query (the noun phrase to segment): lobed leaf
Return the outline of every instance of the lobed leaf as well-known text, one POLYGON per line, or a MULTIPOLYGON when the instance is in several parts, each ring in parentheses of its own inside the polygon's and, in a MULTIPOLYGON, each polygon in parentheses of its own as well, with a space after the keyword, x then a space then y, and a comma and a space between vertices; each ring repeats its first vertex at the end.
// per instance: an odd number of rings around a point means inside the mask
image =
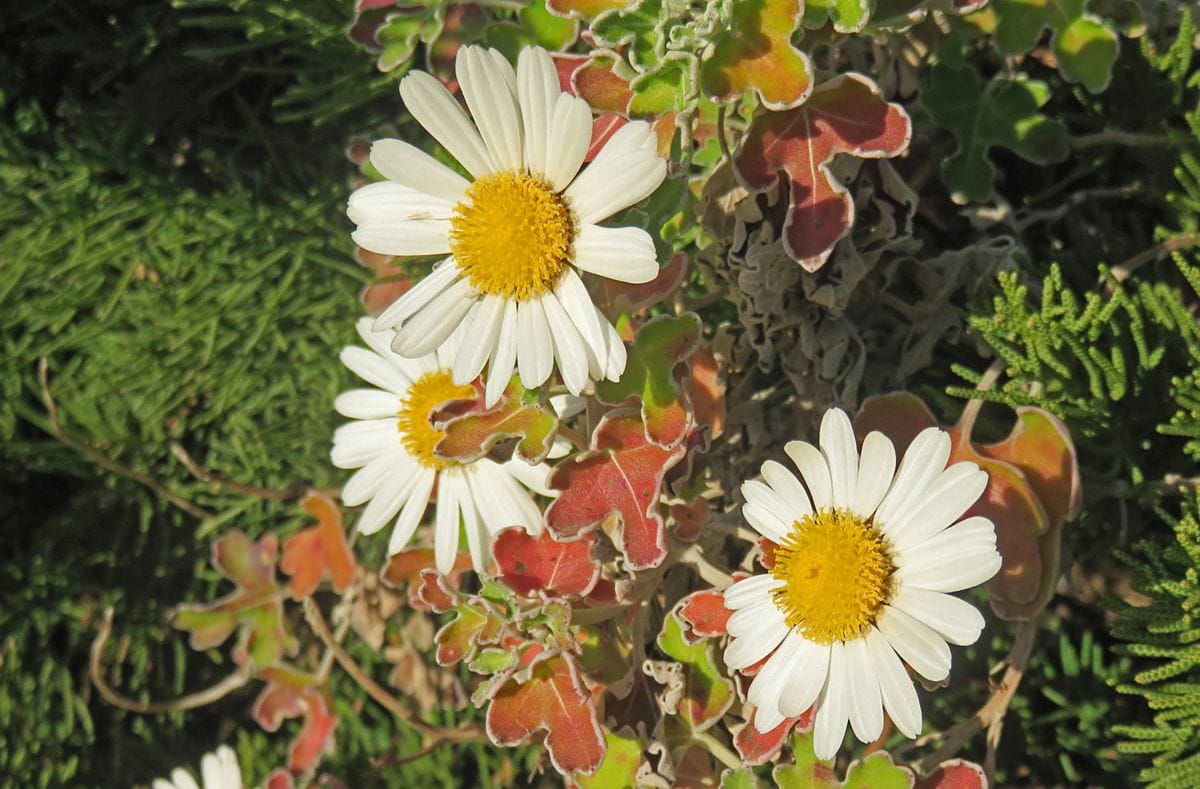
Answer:
POLYGON ((280 566, 282 572, 292 577, 288 587, 290 596, 296 600, 313 594, 326 574, 330 577, 332 589, 340 594, 348 589, 355 577, 356 565, 343 529, 341 511, 329 497, 311 490, 301 501, 301 505, 318 521, 316 525, 289 536, 284 542, 280 566))
POLYGON ((700 82, 707 96, 717 103, 728 104, 737 101, 745 91, 754 90, 765 107, 776 111, 794 108, 805 100, 812 91, 812 67, 807 55, 791 44, 792 37, 798 27, 805 4, 800 0, 745 0, 734 4, 729 29, 714 38, 711 53, 705 57, 700 69, 700 82))
POLYGON ((253 703, 252 716, 268 733, 277 731, 285 719, 304 717, 303 726, 289 748, 287 768, 294 773, 305 773, 314 769, 324 755, 333 750, 333 732, 337 724, 337 718, 331 711, 329 701, 317 677, 289 666, 275 666, 262 671, 259 676, 268 683, 253 703))
POLYGON ((546 531, 535 537, 519 527, 510 527, 498 532, 493 541, 493 555, 498 565, 499 579, 519 594, 529 596, 536 592, 551 596, 577 597, 586 595, 595 586, 600 574, 600 564, 593 556, 594 534, 586 534, 577 540, 569 542, 554 541, 546 531))
POLYGON ((676 711, 693 732, 703 731, 716 724, 733 703, 735 696, 733 683, 725 676, 724 667, 714 655, 712 645, 708 640, 692 641, 686 635, 682 621, 677 610, 667 616, 656 641, 659 649, 683 666, 683 692, 676 711))
MULTIPOLYGON (((536 464, 544 460, 552 447, 558 428, 558 418, 541 389, 528 390, 523 387, 518 376, 514 375, 498 401, 491 407, 452 417, 439 426, 444 434, 434 448, 435 455, 441 459, 464 463, 472 462, 484 456, 501 440, 517 438, 516 454, 527 463, 536 464)), ((475 407, 483 404, 481 399, 475 407)))

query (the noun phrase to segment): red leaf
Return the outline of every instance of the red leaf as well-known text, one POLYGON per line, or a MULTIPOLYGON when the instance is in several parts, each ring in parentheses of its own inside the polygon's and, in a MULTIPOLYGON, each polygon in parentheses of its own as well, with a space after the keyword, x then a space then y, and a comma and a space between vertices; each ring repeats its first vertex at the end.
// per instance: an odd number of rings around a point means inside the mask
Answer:
POLYGON ((518 593, 527 596, 538 590, 549 596, 576 597, 586 595, 595 585, 600 573, 600 563, 591 555, 595 537, 591 533, 573 542, 559 542, 552 539, 548 533, 532 536, 519 527, 510 527, 500 531, 494 538, 492 551, 499 569, 500 580, 518 593))
POLYGON ((835 155, 845 153, 861 158, 895 157, 906 149, 911 137, 911 121, 901 106, 886 102, 875 84, 862 75, 851 73, 838 76, 816 88, 806 102, 791 111, 763 113, 754 119, 734 160, 735 171, 750 191, 761 192, 775 188, 783 171, 790 185, 790 209, 783 231, 785 250, 810 273, 823 266, 837 241, 847 234, 854 221, 854 204, 845 187, 835 179, 827 167, 835 155))
POLYGON ((549 486, 562 492, 546 511, 546 525, 559 539, 570 540, 590 531, 611 514, 621 517, 620 546, 632 570, 657 566, 666 556, 665 528, 658 507, 664 473, 684 456, 684 446, 665 449, 647 441, 641 418, 635 409, 615 409, 604 416, 592 436, 592 448, 559 464, 550 475, 549 486))
POLYGON ((282 768, 277 768, 268 777, 264 785, 265 789, 295 789, 294 779, 291 774, 282 768))
MULTIPOLYGON (((379 575, 385 586, 399 591, 406 592, 410 606, 419 609, 429 609, 430 603, 422 598, 421 591, 424 582, 423 571, 428 570, 437 576, 434 550, 429 548, 415 548, 402 551, 389 557, 387 563, 379 575)), ((463 573, 473 568, 470 553, 464 552, 458 555, 450 574, 445 579, 449 589, 458 589, 463 573)), ((453 602, 448 602, 445 611, 453 602)))
POLYGON ((897 458, 902 457, 913 440, 924 429, 938 424, 936 418, 920 398, 908 392, 899 391, 867 397, 863 402, 853 420, 856 437, 860 445, 870 431, 880 431, 892 441, 897 458))
MULTIPOLYGON (((693 641, 703 638, 726 636, 726 625, 733 612, 724 606, 724 596, 722 590, 704 589, 693 593, 684 598, 679 609, 680 617, 688 627, 685 631, 685 637, 693 641)), ((736 573, 733 581, 746 577, 744 573, 736 573)))
POLYGON ((518 376, 513 376, 503 394, 493 406, 454 417, 439 426, 444 435, 433 449, 438 458, 463 463, 473 462, 484 456, 501 440, 519 438, 516 449, 517 455, 529 464, 540 463, 551 450, 558 427, 558 417, 547 402, 542 390, 528 390, 523 387, 518 376))
POLYGON ((815 720, 815 705, 796 718, 787 718, 771 731, 764 733, 759 733, 754 723, 758 708, 753 708, 745 726, 737 732, 734 738, 734 746, 746 764, 754 766, 766 763, 779 752, 794 728, 801 733, 811 731, 815 720))
POLYGON ((486 716, 487 731, 493 742, 500 747, 511 747, 527 743, 532 735, 539 730, 547 732, 545 741, 553 766, 564 775, 572 772, 591 773, 599 767, 605 755, 606 743, 593 706, 572 659, 562 653, 541 653, 526 671, 519 672, 494 690, 486 716))
POLYGON ((980 765, 960 759, 954 759, 942 763, 927 776, 918 779, 914 789, 986 789, 988 785, 986 775, 980 765))
POLYGON ((268 732, 277 731, 285 719, 304 716, 304 724, 289 749, 288 769, 294 773, 304 773, 313 769, 323 756, 333 750, 332 734, 338 720, 330 711, 329 703, 315 676, 287 666, 277 666, 262 670, 259 676, 268 683, 254 703, 251 715, 268 732))
POLYGON ((691 360, 690 398, 696 424, 709 426, 709 439, 715 439, 722 436, 726 417, 725 384, 721 377, 720 364, 716 358, 711 345, 701 345, 695 352, 691 360))
POLYGON ((675 523, 675 533, 678 538, 688 541, 693 541, 697 539, 700 532, 710 519, 711 515, 711 507, 708 501, 702 497, 698 497, 691 502, 687 503, 678 503, 670 505, 670 513, 675 523))
POLYGON ((284 540, 280 569, 292 577, 288 592, 296 600, 310 595, 316 590, 324 576, 328 573, 334 591, 340 594, 348 589, 354 578, 356 566, 343 530, 341 511, 331 499, 317 492, 309 492, 300 503, 318 522, 316 526, 305 529, 284 540))
POLYGON ((415 594, 428 608, 436 613, 445 613, 453 607, 457 597, 454 591, 447 586, 445 577, 431 569, 425 569, 420 572, 418 585, 415 594))
POLYGON ((176 628, 191 632, 190 643, 193 649, 202 650, 220 645, 238 628, 242 632, 233 653, 235 661, 244 665, 248 661, 259 668, 276 662, 286 652, 295 651, 296 644, 287 627, 283 616, 282 593, 275 580, 275 558, 278 546, 276 536, 268 534, 256 543, 241 531, 233 531, 214 540, 212 548, 212 565, 224 576, 236 585, 235 590, 219 600, 206 604, 185 604, 174 609, 171 615, 176 628))

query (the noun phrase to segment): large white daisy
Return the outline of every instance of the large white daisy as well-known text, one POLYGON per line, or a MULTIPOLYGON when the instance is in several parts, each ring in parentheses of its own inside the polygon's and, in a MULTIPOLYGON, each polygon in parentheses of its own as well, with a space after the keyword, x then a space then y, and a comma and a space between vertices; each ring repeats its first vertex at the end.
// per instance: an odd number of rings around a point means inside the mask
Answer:
MULTIPOLYGON (((242 789, 243 784, 237 757, 233 750, 228 745, 221 745, 214 752, 203 755, 201 762, 201 776, 203 789, 242 789)), ((182 768, 175 768, 167 779, 155 779, 151 785, 152 789, 202 789, 190 773, 182 768)))
POLYGON ((377 388, 348 390, 334 400, 337 412, 354 420, 336 430, 330 459, 340 469, 358 469, 342 489, 342 500, 348 507, 368 503, 357 522, 358 532, 372 535, 396 518, 387 553, 398 553, 410 541, 436 491, 434 555, 439 572, 450 573, 457 554, 461 523, 465 528, 473 567, 481 572, 489 568, 492 535, 505 527, 518 525, 535 534, 542 529, 542 513, 528 491, 548 496, 557 495, 546 486, 547 464, 530 465, 516 457, 502 464, 485 457, 465 465, 437 458, 433 449, 444 434, 430 423, 429 415, 450 400, 475 397, 473 385, 454 383, 450 368, 462 341, 462 331, 452 335, 433 353, 409 360, 388 348, 389 334, 372 331, 370 318, 361 318, 356 329, 368 348, 352 346, 342 350, 341 361, 354 373, 377 388))
POLYGON ((947 678, 951 662, 949 644, 974 644, 985 623, 977 608, 949 594, 986 582, 1001 567, 993 523, 980 516, 956 522, 986 489, 988 474, 971 462, 946 465, 952 447, 948 434, 934 427, 917 435, 897 469, 893 444, 876 431, 865 437, 860 457, 849 418, 836 408, 824 414, 817 447, 797 440, 784 447, 804 482, 781 464, 770 460, 762 465, 763 480, 743 483, 745 519, 761 534, 776 545, 772 570, 732 584, 725 592, 725 606, 734 611, 728 622, 729 642, 724 659, 731 669, 746 669, 766 659, 749 687, 748 701, 758 708, 754 724, 764 733, 817 703, 814 745, 818 758, 831 758, 841 745, 848 722, 858 740, 869 743, 881 736, 886 709, 898 730, 910 738, 921 733, 921 712, 916 691, 904 664, 932 682, 947 678))
POLYGON ((526 388, 542 386, 556 365, 568 390, 578 395, 590 380, 616 380, 624 370, 627 352, 613 326, 592 302, 578 271, 631 283, 649 282, 659 271, 650 234, 635 227, 603 227, 597 223, 652 194, 666 176, 666 162, 656 154, 656 139, 648 124, 636 120, 620 128, 581 173, 592 134, 592 113, 586 101, 561 91, 554 63, 546 51, 532 46, 521 51, 516 71, 498 51, 467 45, 457 53, 456 75, 471 116, 438 80, 424 72, 412 72, 402 80, 399 90, 409 112, 472 175, 469 181, 407 142, 386 138, 373 144, 369 160, 388 180, 363 187, 350 196, 348 214, 357 227, 353 240, 367 250, 390 255, 450 255, 378 317, 375 329, 396 329, 392 349, 412 359, 433 352, 461 324, 472 341, 462 344, 451 367, 455 383, 471 382, 489 361, 487 403, 496 401, 516 367, 526 388))

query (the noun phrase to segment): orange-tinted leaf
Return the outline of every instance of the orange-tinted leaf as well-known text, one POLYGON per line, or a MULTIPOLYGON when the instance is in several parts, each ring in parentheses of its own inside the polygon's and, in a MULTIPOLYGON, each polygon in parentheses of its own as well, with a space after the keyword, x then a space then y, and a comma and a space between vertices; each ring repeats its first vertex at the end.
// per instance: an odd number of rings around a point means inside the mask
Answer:
POLYGON ((478 596, 457 601, 453 606, 454 618, 440 629, 435 636, 437 646, 436 659, 440 666, 449 666, 471 658, 480 644, 497 643, 504 626, 504 618, 488 603, 478 596))
POLYGON ((539 590, 549 596, 576 597, 586 595, 594 586, 599 577, 600 565, 591 553, 596 538, 591 533, 571 542, 554 541, 546 531, 535 537, 519 527, 510 527, 500 531, 494 538, 492 551, 499 569, 499 579, 519 594, 528 596, 539 590))
POLYGON ((861 158, 893 157, 906 150, 911 136, 911 120, 901 106, 886 102, 875 83, 861 75, 849 72, 819 85, 801 106, 785 112, 764 112, 754 119, 734 160, 735 171, 750 191, 763 192, 776 187, 781 172, 786 175, 790 190, 788 216, 783 229, 784 249, 808 271, 817 271, 830 255, 836 242, 848 233, 854 218, 854 204, 845 187, 835 179, 827 167, 836 154, 848 154, 861 158))
POLYGON ((901 458, 914 438, 924 429, 937 425, 937 420, 922 400, 909 392, 898 391, 868 397, 861 405, 853 421, 856 437, 860 444, 871 431, 878 431, 888 437, 894 445, 897 458, 901 458))
POLYGON ((241 531, 233 531, 214 540, 212 550, 212 566, 237 586, 233 592, 210 604, 185 604, 174 609, 171 616, 176 627, 191 632, 190 643, 193 649, 202 650, 220 645, 238 628, 242 632, 233 653, 237 663, 261 667, 273 664, 286 652, 293 652, 297 646, 283 618, 282 593, 275 580, 275 561, 278 545, 276 537, 267 534, 257 544, 241 531))
POLYGON ((812 89, 812 71, 810 62, 805 54, 791 45, 791 38, 799 25, 803 9, 802 0, 744 0, 734 5, 730 29, 715 37, 712 52, 702 63, 700 75, 702 88, 713 101, 724 104, 736 101, 745 91, 753 89, 766 107, 772 110, 792 109, 804 101, 812 89))
POLYGON ((980 447, 980 451, 987 456, 1011 463, 1022 469, 1052 520, 1071 520, 1078 514, 1081 504, 1082 488, 1075 450, 1068 429, 1057 417, 1041 409, 1030 407, 1017 407, 1018 420, 1009 436, 1003 442, 980 447))
POLYGON ((486 716, 486 728, 493 742, 500 747, 511 747, 527 743, 532 735, 540 730, 546 732, 545 743, 554 767, 564 775, 573 772, 592 773, 599 767, 605 756, 606 742, 594 708, 573 661, 569 656, 561 653, 544 652, 539 655, 526 671, 518 672, 494 690, 486 716))
POLYGON ((700 345, 691 358, 690 398, 696 424, 709 426, 709 439, 716 439, 723 434, 726 417, 725 383, 721 375, 720 364, 716 358, 711 345, 700 345))
POLYGON ((977 764, 960 759, 954 759, 942 763, 927 776, 918 779, 914 789, 986 789, 989 785, 983 768, 977 764))
MULTIPOLYGON (((409 605, 417 609, 430 610, 430 603, 422 598, 423 571, 427 570, 437 577, 434 549, 426 548, 415 548, 402 551, 389 557, 380 575, 385 586, 407 594, 409 605)), ((450 574, 444 578, 448 589, 454 590, 458 588, 463 574, 473 568, 469 552, 461 552, 457 557, 450 574)), ((447 603, 446 611, 451 603, 447 603)))
POLYGON ((323 756, 333 750, 332 734, 338 720, 331 712, 329 703, 315 676, 287 666, 276 666, 264 670, 259 676, 268 683, 254 703, 252 714, 256 721, 268 732, 277 731, 285 719, 304 717, 304 724, 289 749, 288 769, 294 773, 303 773, 312 770, 323 756))
MULTIPOLYGON (((692 642, 705 638, 718 637, 726 635, 726 625, 733 612, 724 606, 724 596, 722 590, 712 589, 705 589, 692 593, 682 600, 679 607, 679 616, 685 624, 684 637, 692 642)), ((735 574, 734 581, 738 580, 745 574, 735 574)))
POLYGON ((419 574, 419 579, 416 589, 415 594, 428 609, 438 614, 445 613, 453 607, 458 597, 457 592, 449 587, 444 576, 433 569, 423 569, 419 574))
POLYGON ((685 253, 679 252, 672 256, 668 264, 660 269, 658 275, 651 281, 639 284, 632 284, 606 278, 598 278, 593 289, 593 296, 597 303, 614 314, 626 312, 632 313, 658 303, 677 290, 683 282, 688 270, 688 259, 685 253))
POLYGON ((628 68, 615 53, 602 50, 582 59, 571 69, 568 80, 568 89, 574 94, 585 100, 594 109, 603 113, 626 113, 633 95, 628 78, 620 73, 621 68, 628 68))
POLYGON ((328 573, 334 591, 340 594, 348 589, 354 578, 356 566, 343 530, 341 511, 331 499, 317 492, 309 492, 300 503, 318 522, 316 526, 305 529, 289 537, 284 541, 280 567, 283 573, 292 576, 288 591, 294 600, 309 596, 316 590, 322 578, 328 573))
POLYGON ((666 556, 665 528, 658 507, 664 473, 684 456, 684 446, 665 449, 647 441, 641 418, 634 409, 615 409, 604 416, 592 436, 591 448, 559 464, 550 475, 549 486, 562 492, 546 511, 546 526, 560 539, 571 540, 593 529, 608 516, 615 514, 622 518, 620 546, 632 570, 657 566, 666 556))
POLYGON ((709 521, 711 517, 711 507, 708 501, 700 496, 688 503, 677 503, 670 505, 670 514, 675 523, 674 533, 678 538, 688 541, 695 541, 699 536, 700 532, 709 521))
POLYGON ((629 348, 627 365, 619 382, 603 381, 596 385, 596 393, 601 402, 616 405, 633 398, 639 399, 647 437, 651 442, 665 448, 673 447, 682 441, 694 423, 691 410, 680 387, 676 368, 687 362, 698 346, 702 331, 701 319, 692 312, 677 316, 657 316, 639 328, 633 347, 629 348))
POLYGON ((806 733, 812 730, 815 719, 815 705, 796 718, 787 718, 771 731, 764 733, 759 733, 754 723, 758 710, 753 707, 745 726, 740 729, 734 737, 734 746, 745 763, 749 765, 757 765, 764 764, 778 754, 783 745, 794 730, 799 733, 806 733))
POLYGON ((492 407, 451 418, 440 426, 444 434, 435 447, 435 454, 440 458, 461 463, 474 462, 489 452, 495 444, 504 439, 519 438, 516 449, 517 455, 530 464, 540 463, 551 449, 558 427, 558 419, 541 390, 528 390, 523 387, 518 376, 513 376, 501 397, 492 407))

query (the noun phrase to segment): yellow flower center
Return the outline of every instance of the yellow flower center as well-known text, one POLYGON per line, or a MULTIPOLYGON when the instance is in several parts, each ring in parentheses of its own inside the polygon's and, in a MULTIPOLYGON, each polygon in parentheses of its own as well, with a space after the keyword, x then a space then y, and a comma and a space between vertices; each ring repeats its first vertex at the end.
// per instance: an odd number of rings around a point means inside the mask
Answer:
POLYGON ((446 434, 432 425, 430 417, 434 410, 452 400, 473 398, 476 390, 470 385, 454 385, 451 371, 440 370, 425 374, 411 385, 398 413, 398 426, 402 441, 408 453, 422 465, 439 471, 459 464, 438 458, 434 453, 434 447, 446 434))
POLYGON ((459 268, 478 292, 521 301, 551 291, 567 267, 575 228, 571 214, 564 201, 547 183, 529 174, 509 171, 485 176, 471 183, 465 200, 457 205, 451 218, 451 251, 459 268))
POLYGON ((787 583, 772 593, 775 603, 782 612, 789 627, 796 628, 810 641, 826 645, 836 639, 845 641, 864 636, 882 605, 890 599, 893 568, 888 543, 875 527, 847 511, 826 509, 794 523, 791 532, 776 549, 772 576, 787 583))

